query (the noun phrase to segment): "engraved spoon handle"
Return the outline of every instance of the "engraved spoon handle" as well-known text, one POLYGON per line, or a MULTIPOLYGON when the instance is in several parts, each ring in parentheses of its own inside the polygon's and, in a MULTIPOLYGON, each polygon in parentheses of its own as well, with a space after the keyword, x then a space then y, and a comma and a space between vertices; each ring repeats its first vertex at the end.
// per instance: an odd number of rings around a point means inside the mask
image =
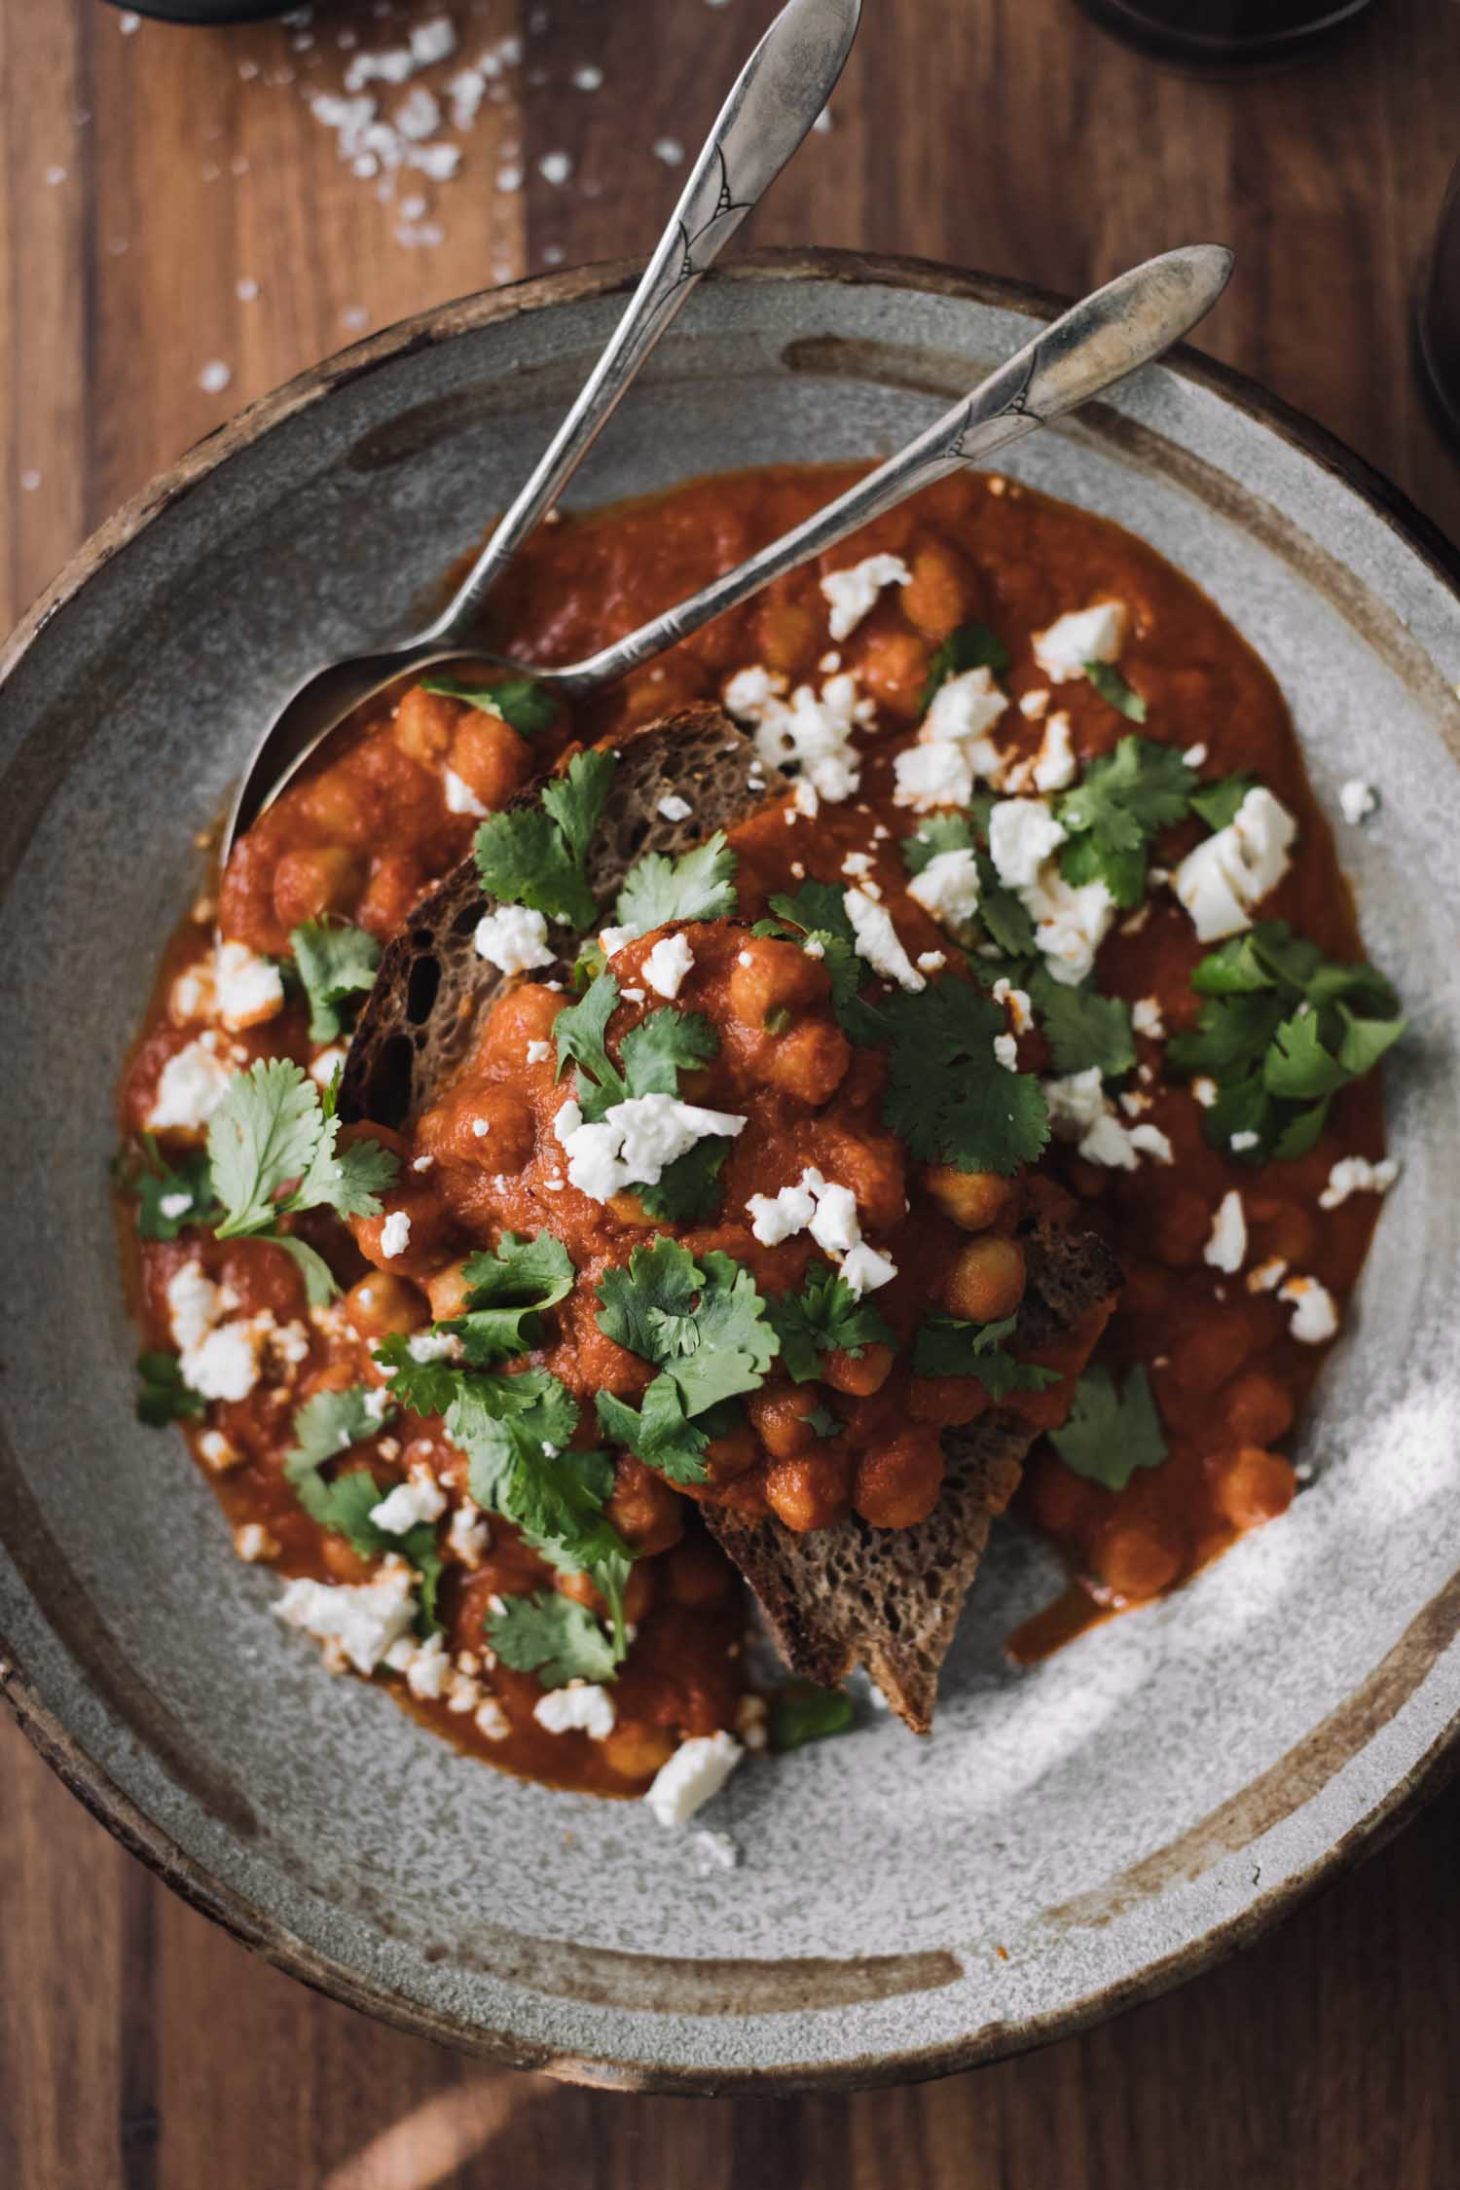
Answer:
POLYGON ((1197 245, 1169 251, 1123 274, 1064 313, 900 452, 820 511, 693 596, 581 663, 534 673, 561 690, 584 693, 623 674, 890 509, 927 484, 989 455, 1113 386, 1189 332, 1214 304, 1229 278, 1234 255, 1222 245, 1197 245))
POLYGON ((662 237, 618 326, 554 438, 442 615, 421 637, 423 643, 467 641, 477 610, 524 540, 558 499, 640 369, 702 275, 803 141, 823 110, 847 57, 859 20, 861 0, 788 0, 745 65, 720 112, 662 237))

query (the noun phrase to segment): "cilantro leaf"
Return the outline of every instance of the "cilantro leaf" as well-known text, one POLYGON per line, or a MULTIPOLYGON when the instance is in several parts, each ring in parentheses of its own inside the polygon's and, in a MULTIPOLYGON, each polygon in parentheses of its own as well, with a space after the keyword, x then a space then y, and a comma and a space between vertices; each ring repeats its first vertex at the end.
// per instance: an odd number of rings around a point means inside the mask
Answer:
POLYGON ((661 1372, 647 1388, 641 1408, 636 1409, 606 1392, 598 1393, 595 1406, 602 1431, 613 1442, 625 1446, 642 1461, 679 1486, 703 1482, 707 1477, 705 1458, 709 1440, 707 1431, 691 1422, 678 1387, 670 1376, 661 1372))
POLYGON ((467 1259, 464 1274, 469 1289, 463 1314, 435 1325, 435 1331, 459 1337, 466 1362, 481 1367, 521 1352, 538 1341, 540 1313, 564 1299, 571 1290, 576 1272, 567 1248, 544 1229, 532 1241, 505 1232, 495 1251, 476 1254, 467 1259))
POLYGON ((528 678, 511 678, 490 685, 468 686, 447 674, 422 679, 422 687, 426 692, 454 699, 499 717, 525 738, 552 727, 558 715, 558 701, 549 689, 528 678))
POLYGON ((623 1069, 630 1096, 637 1097, 653 1093, 677 1094, 679 1071, 700 1067, 716 1054, 720 1042, 709 1020, 699 1013, 681 1012, 667 1006, 652 1011, 626 1035, 621 1046, 623 1069))
POLYGON ((558 1689, 577 1679, 597 1684, 612 1680, 622 1654, 592 1614, 583 1605, 554 1591, 544 1591, 530 1597, 510 1597, 488 1615, 485 1624, 489 1645, 503 1663, 516 1670, 535 1673, 545 1689, 558 1689))
POLYGON ((1115 1491, 1123 1490, 1137 1470, 1158 1466, 1166 1457, 1167 1447, 1144 1366, 1136 1366, 1128 1372, 1123 1389, 1118 1390, 1110 1369, 1098 1363, 1080 1377, 1069 1416, 1063 1427, 1051 1432, 1051 1440, 1064 1462, 1076 1473, 1115 1491))
POLYGON ((845 1692, 795 1685, 779 1691, 772 1702, 769 1735, 772 1748, 781 1754, 814 1741, 844 1734, 852 1729, 854 1715, 852 1701, 845 1692))
POLYGON ((1083 664, 1089 682, 1106 702, 1131 721, 1145 722, 1147 714, 1147 704, 1143 696, 1134 690, 1118 668, 1112 663, 1093 660, 1083 664))
POLYGON ((1035 923, 1028 910, 1013 890, 1001 883, 992 861, 985 851, 979 850, 977 857, 980 887, 979 917, 992 942, 1003 952, 1013 957, 1031 957, 1037 950, 1035 923))
POLYGON ((318 1391, 294 1413, 293 1428, 295 1442, 285 1459, 285 1473, 292 1481, 299 1474, 314 1471, 349 1448, 378 1434, 385 1415, 384 1394, 359 1385, 343 1389, 318 1391))
POLYGON ((801 1292, 772 1298, 767 1303, 767 1316, 780 1342, 782 1364, 796 1382, 806 1382, 821 1375, 820 1355, 836 1349, 857 1358, 869 1343, 895 1344, 894 1335, 877 1310, 856 1293, 839 1272, 829 1265, 816 1265, 809 1271, 801 1292))
POLYGON ((1321 1044, 1319 1015, 1306 1005, 1276 1027, 1263 1064, 1263 1085, 1273 1096, 1299 1101, 1313 1101, 1329 1096, 1350 1077, 1339 1063, 1321 1044))
POLYGON ((659 853, 647 853, 629 870, 614 909, 614 923, 631 928, 640 936, 673 921, 710 920, 735 914, 737 903, 735 884, 737 861, 722 831, 716 831, 706 842, 675 859, 659 853))
POLYGON ((1103 997, 1088 981, 1074 988, 1058 982, 1041 966, 1029 976, 1031 999, 1060 1075, 1072 1075, 1098 1065, 1103 1077, 1114 1078, 1134 1069, 1137 1061, 1128 1003, 1120 999, 1103 997))
POLYGON ((1229 826, 1240 809, 1248 791, 1256 785, 1257 777, 1250 772, 1238 772, 1201 786, 1191 794, 1191 808, 1211 831, 1216 832, 1229 826))
POLYGON ((1010 666, 1010 653, 993 630, 983 623, 973 622, 958 627, 934 652, 920 702, 925 713, 942 685, 955 676, 985 666, 997 678, 1010 666))
POLYGON ((380 1212, 379 1194, 395 1175, 398 1159, 378 1143, 361 1137, 342 1150, 336 1147, 341 1122, 299 1066, 285 1059, 266 1059, 233 1078, 209 1125, 208 1151, 214 1185, 225 1214, 216 1227, 216 1237, 273 1236, 303 1266, 312 1299, 329 1298, 335 1284, 322 1257, 305 1242, 278 1235, 277 1222, 281 1215, 325 1206, 344 1216, 370 1216, 380 1212))
POLYGON ((857 950, 854 932, 845 909, 843 893, 838 887, 812 880, 804 882, 793 895, 778 894, 769 901, 778 922, 756 932, 791 933, 799 940, 817 942, 832 989, 833 1010, 844 1032, 858 1045, 872 1045, 885 1038, 879 1007, 864 1000, 859 992, 870 979, 869 969, 857 950))
POLYGON ((921 1324, 914 1343, 913 1374, 922 1377, 973 1377, 980 1382, 995 1400, 1001 1399, 1014 1390, 1041 1390, 1059 1381, 1059 1371, 1018 1361, 1006 1351, 1006 1342, 1015 1331, 1018 1317, 1012 1316, 983 1325, 954 1318, 932 1318, 921 1324))
POLYGON ((294 1415, 294 1445, 285 1458, 284 1472, 305 1511, 326 1531, 342 1536, 362 1557, 379 1558, 395 1553, 406 1559, 420 1575, 418 1629, 430 1633, 437 1625, 435 1609, 442 1562, 434 1523, 422 1522, 401 1534, 381 1529, 370 1516, 386 1494, 369 1468, 356 1468, 327 1479, 322 1469, 356 1445, 378 1435, 386 1414, 382 1392, 361 1386, 316 1392, 294 1415))
POLYGON ((721 1199, 720 1176, 728 1157, 731 1144, 723 1135, 703 1138, 665 1168, 656 1186, 640 1185, 633 1190, 644 1211, 658 1223, 697 1224, 709 1221, 719 1208, 721 1199))
POLYGON ((119 1160, 114 1171, 122 1190, 137 1199, 137 1232, 143 1240, 175 1240, 188 1225, 212 1224, 218 1213, 207 1155, 203 1150, 189 1151, 171 1163, 160 1154, 153 1134, 141 1135, 142 1152, 119 1160))
POLYGON ((598 905, 584 870, 584 859, 606 798, 615 762, 613 754, 593 752, 577 753, 565 773, 544 785, 538 805, 491 814, 477 830, 474 851, 482 887, 502 903, 521 903, 551 919, 582 931, 592 926, 598 905))
POLYGON ((376 1363, 391 1373, 390 1396, 405 1409, 422 1416, 444 1415, 458 1392, 462 1371, 454 1352, 440 1356, 433 1351, 423 1360, 411 1352, 411 1341, 401 1333, 389 1333, 374 1346, 376 1363))
POLYGON ((610 971, 596 976, 579 1002, 558 1012, 553 1028, 557 1051, 559 1077, 571 1061, 582 1067, 577 1080, 578 1099, 586 1119, 598 1118, 611 1106, 626 1099, 628 1090, 622 1074, 609 1056, 606 1045, 606 1028, 620 1000, 619 983, 610 971), (585 1085, 584 1072, 590 1077, 585 1085))
POLYGON ((203 1414, 206 1404, 205 1398, 185 1383, 178 1354, 163 1350, 143 1350, 136 1359, 139 1384, 136 1402, 136 1415, 146 1426, 161 1427, 174 1420, 193 1419, 203 1414))
POLYGON ((299 975, 310 1006, 309 1037, 315 1043, 334 1042, 345 1032, 352 1016, 342 1008, 350 999, 372 988, 380 956, 380 944, 366 931, 350 924, 312 920, 292 929, 290 939, 299 975))
POLYGON ((903 840, 901 848, 906 871, 912 878, 922 873, 935 857, 947 851, 972 849, 975 843, 968 820, 963 816, 948 814, 934 814, 925 819, 911 836, 903 840))
POLYGON ((661 1369, 677 1389, 687 1416, 701 1415, 720 1402, 760 1387, 780 1346, 750 1270, 723 1253, 710 1252, 699 1265, 682 1244, 663 1237, 635 1249, 627 1267, 607 1271, 598 1287, 600 1330, 661 1369))
POLYGON ((1185 818, 1197 778, 1178 750, 1131 734, 1122 738, 1113 753, 1091 762, 1079 784, 1059 798, 1055 812, 1069 839, 1061 850, 1061 871, 1074 887, 1099 879, 1105 882, 1117 904, 1128 907, 1138 904, 1144 891, 1147 847, 1159 829, 1185 818))
POLYGON ((1007 1071, 994 1054, 993 1039, 1007 1030, 1004 1011, 965 981, 947 978, 918 993, 897 992, 884 1009, 891 1033, 888 1082, 883 1101, 883 1119, 919 1160, 1008 1175, 1038 1157, 1049 1139, 1048 1111, 1038 1082, 1031 1074, 1007 1071))

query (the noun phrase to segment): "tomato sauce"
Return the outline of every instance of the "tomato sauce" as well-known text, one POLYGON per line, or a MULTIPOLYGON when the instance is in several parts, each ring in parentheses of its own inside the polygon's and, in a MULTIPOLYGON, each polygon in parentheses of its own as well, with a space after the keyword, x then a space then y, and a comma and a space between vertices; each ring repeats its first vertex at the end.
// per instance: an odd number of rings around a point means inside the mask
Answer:
MULTIPOLYGON (((732 833, 742 922, 808 878, 845 886, 849 853, 878 888, 910 955, 937 952, 947 937, 909 893, 899 844, 920 818, 894 803, 894 757, 915 732, 935 649, 964 623, 987 623, 1010 653, 1000 747, 1038 753, 1049 703, 1030 640, 1064 613, 1106 597, 1127 604, 1131 634, 1122 660, 1148 703, 1141 735, 1199 755, 1205 779, 1251 769, 1298 821, 1291 868, 1263 907, 1344 961, 1362 956, 1352 904, 1275 680, 1213 605, 1148 547, 1109 523, 988 475, 957 476, 531 736, 418 686, 367 718, 265 814, 236 849, 218 893, 222 935, 277 957, 299 921, 337 915, 387 939, 422 891, 467 853, 479 816, 503 806, 570 744, 610 739, 694 699, 719 700, 729 676, 754 664, 794 685, 848 672, 872 703, 855 795, 808 818, 777 794, 732 833), (902 557, 910 574, 834 644, 818 579, 876 552, 902 557)), ((1164 1040, 1197 1020, 1191 970, 1206 951, 1176 898, 1158 886, 1100 947, 1099 988, 1144 1008, 1133 1113, 1166 1135, 1174 1160, 1112 1171, 1054 1142, 1036 1177, 993 1184, 968 1316, 992 1321, 1016 1308, 1024 1279, 1015 1230, 1043 1196, 1110 1240, 1126 1279, 1100 1358, 1148 1371, 1169 1454, 1116 1493, 1074 1473, 1045 1442, 1028 1464, 1018 1509, 1064 1556, 1070 1592, 1011 1640, 1015 1656, 1032 1659, 1099 1618, 1167 1591, 1292 1500, 1296 1476, 1285 1455, 1325 1349, 1298 1341, 1287 1305, 1249 1280, 1265 1262, 1316 1278, 1341 1306, 1359 1273, 1378 1208, 1373 1193, 1319 1208, 1335 1160, 1383 1153, 1381 1100, 1375 1080, 1341 1090, 1311 1154, 1254 1170, 1208 1144, 1194 1089, 1165 1070, 1164 1040), (1204 1258, 1218 1204, 1240 1189, 1250 1237, 1243 1271, 1225 1276, 1204 1258)), ((532 978, 506 991, 461 1076, 394 1145, 404 1161, 386 1207, 411 1214, 409 1250, 385 1256, 380 1220, 300 1220, 345 1290, 335 1309, 309 1315, 297 1268, 278 1246, 200 1238, 140 1243, 138 1299, 147 1344, 169 1345, 167 1280, 190 1257, 271 1328, 260 1342, 298 1357, 189 1432, 247 1556, 323 1580, 362 1579, 370 1565, 306 1517, 281 1470, 301 1394, 372 1379, 371 1340, 458 1312, 468 1249, 547 1227, 568 1245, 581 1274, 538 1361, 585 1404, 601 1389, 636 1404, 652 1371, 597 1328, 593 1284, 634 1245, 633 1209, 601 1205, 564 1182, 550 1122, 563 1101, 550 1034, 566 996, 532 978)), ((710 921, 686 929, 695 965, 677 1002, 709 1018, 720 1048, 681 1093, 748 1121, 727 1155, 722 1217, 680 1234, 693 1252, 730 1251, 770 1293, 796 1287, 816 1254, 808 1237, 762 1246, 740 1212, 812 1164, 849 1183, 899 1271, 874 1302, 900 1341, 951 1287, 971 1232, 880 1120, 881 1058, 849 1047, 831 1012, 829 982, 796 946, 710 921), (765 1039, 782 1006, 795 1016, 793 1040, 765 1039)), ((740 1590, 681 1495, 625 1456, 610 1516, 637 1551, 628 1612, 638 1629, 607 1740, 544 1732, 533 1717, 537 1680, 498 1666, 490 1677, 510 1730, 491 1739, 474 1732, 482 1617, 492 1599, 562 1582, 500 1522, 475 1563, 449 1563, 442 1605, 468 1702, 412 1700, 411 1708, 506 1767, 559 1784, 636 1792, 687 1734, 755 1720, 739 1693, 740 1590)), ((592 652, 672 604, 839 492, 853 470, 785 468, 699 480, 666 495, 547 525, 524 549, 493 602, 493 646, 544 666, 592 652)), ((905 1348, 869 1347, 861 1360, 832 1356, 815 1386, 775 1376, 749 1402, 749 1427, 718 1440, 696 1498, 813 1529, 855 1510, 877 1526, 907 1526, 932 1508, 942 1474, 940 1431, 990 1404, 973 1378, 913 1378, 905 1348), (840 1431, 814 1442, 804 1420, 813 1401, 829 1401, 840 1431)), ((211 906, 175 942, 120 1095, 124 1131, 143 1130, 167 1062, 198 1037, 178 984, 208 976, 211 906)), ((229 1065, 280 1054, 328 1075, 293 997, 261 1023, 216 1026, 212 1038, 229 1065)), ((433 1422, 407 1417, 357 1455, 389 1474, 419 1461, 462 1490, 466 1464, 433 1422)), ((1081 764, 1111 751, 1130 726, 1083 676, 1055 693, 1081 764)), ((1039 1355, 1062 1379, 1051 1390, 1010 1395, 1035 1427, 1057 1426, 1107 1310, 1039 1355)), ((615 1044, 659 1001, 641 986, 650 937, 619 952, 615 1044)), ((1194 822, 1164 833, 1157 850, 1167 870, 1203 833, 1194 822)), ((1042 1035, 1019 1035, 1020 1068, 1051 1070, 1042 1035)))

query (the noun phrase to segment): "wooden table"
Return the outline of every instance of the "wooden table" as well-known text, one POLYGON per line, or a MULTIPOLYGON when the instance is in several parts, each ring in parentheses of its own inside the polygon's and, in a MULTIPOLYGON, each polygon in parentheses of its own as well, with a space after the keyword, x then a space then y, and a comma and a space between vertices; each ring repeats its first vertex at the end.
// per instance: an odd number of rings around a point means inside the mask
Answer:
MULTIPOLYGON (((0 1728, 0 2181, 7 2189, 424 2190, 427 2185, 807 2186, 1179 2190, 1448 2190, 1460 2180, 1460 1794, 1441 1798, 1387 1849, 1242 1958, 1108 2026, 1021 2060, 936 2085, 843 2099, 698 2102, 601 2096, 493 2072, 362 2021, 260 1964, 159 1887, 73 1804, 8 1724, 0 1728)), ((647 248, 677 185, 658 138, 693 146, 772 0, 524 0, 453 0, 318 10, 312 24, 202 33, 125 22, 96 0, 0 0, 0 446, 5 450, 0 608, 9 622, 111 508, 232 409, 367 329, 492 280, 647 248), (440 187, 404 184, 392 206, 343 162, 305 94, 338 87, 349 49, 399 43, 403 23, 451 15, 468 56, 520 31, 526 47, 477 114, 460 177, 440 187), (572 176, 554 184, 535 163, 566 152, 572 176)), ((1210 236, 1236 245, 1239 274, 1201 339, 1355 444, 1454 534, 1460 531, 1460 467, 1429 432, 1408 367, 1408 312, 1416 268, 1460 134, 1460 9, 1448 0, 1385 0, 1359 32, 1294 73, 1228 86, 1161 72, 1094 33, 1067 0, 872 0, 828 133, 815 136, 755 227, 757 238, 919 252, 1075 292, 1161 246, 1210 236)))

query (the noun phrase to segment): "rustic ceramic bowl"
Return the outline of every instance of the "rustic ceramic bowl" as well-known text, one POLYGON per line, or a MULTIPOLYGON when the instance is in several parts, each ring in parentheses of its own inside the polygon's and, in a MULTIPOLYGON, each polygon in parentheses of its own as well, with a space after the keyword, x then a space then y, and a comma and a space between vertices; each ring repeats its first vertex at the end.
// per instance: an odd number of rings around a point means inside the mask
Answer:
MULTIPOLYGON (((114 1077, 164 939, 196 881, 192 834, 217 816, 262 722, 306 666, 411 625, 422 597, 504 501, 581 381, 617 312, 627 273, 582 272, 465 302, 381 335, 292 384, 204 444, 85 548, 12 643, 0 704, 0 874, 8 1148, 1 1178, 0 1672, 25 1725, 74 1790, 173 1886, 278 1962, 354 2004, 497 2058, 609 2084, 701 2090, 848 2083, 933 2074, 1037 2042, 1170 1983, 1243 1940, 1396 1820, 1445 1756, 1460 1700, 1460 1442, 1457 1438, 1456 937, 1460 930, 1460 610, 1443 551, 1357 463, 1225 374, 1184 359, 1014 453, 1019 476, 1130 525, 1199 580, 1268 659, 1291 700, 1321 798, 1357 773, 1378 781, 1381 812, 1341 838, 1372 952, 1401 982, 1416 1028, 1392 1070, 1393 1135, 1405 1172, 1384 1213, 1351 1330, 1326 1371, 1301 1452, 1313 1479, 1292 1510, 1168 1602, 1095 1633, 1030 1673, 1010 1670, 1000 1638, 1055 1586, 1047 1556, 1011 1526, 999 1535, 950 1665, 936 1737, 922 1744, 871 1710, 850 1737, 742 1770, 704 1821, 734 1835, 741 1865, 706 1875, 694 1835, 666 1836, 645 1808, 546 1794, 455 1754, 365 1685, 336 1679, 270 1615, 278 1583, 236 1561, 212 1497, 176 1442, 132 1422, 132 1334, 120 1295, 107 1182, 114 1077)), ((1045 304, 1007 286, 922 266, 824 255, 769 257, 700 288, 574 492, 591 503, 729 465, 885 452, 1022 341, 1045 304)))

